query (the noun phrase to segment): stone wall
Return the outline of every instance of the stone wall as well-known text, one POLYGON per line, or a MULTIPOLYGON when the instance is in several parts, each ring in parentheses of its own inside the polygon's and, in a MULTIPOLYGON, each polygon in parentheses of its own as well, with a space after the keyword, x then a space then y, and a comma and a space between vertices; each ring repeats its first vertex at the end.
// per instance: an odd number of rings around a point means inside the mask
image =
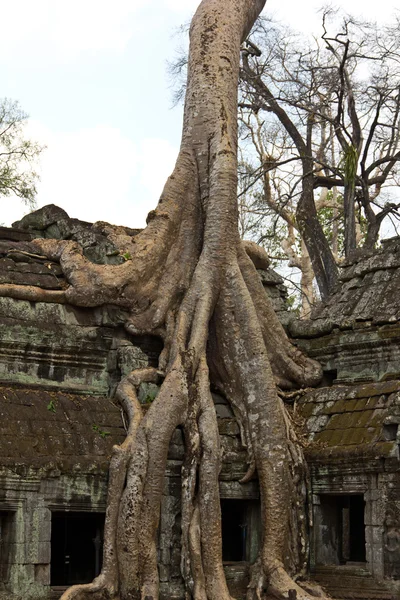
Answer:
POLYGON ((338 289, 324 302, 319 304, 314 310, 309 321, 291 321, 289 330, 299 346, 308 354, 320 362, 332 381, 338 383, 391 380, 400 378, 400 237, 382 241, 383 246, 380 250, 342 267, 338 289))
POLYGON ((310 467, 312 499, 313 525, 311 529, 311 569, 314 577, 328 588, 334 598, 383 599, 391 600, 400 594, 398 567, 400 558, 400 539, 398 525, 400 466, 399 455, 400 433, 400 379, 381 382, 347 385, 335 385, 310 391, 298 398, 295 407, 296 413, 304 418, 304 431, 307 435, 306 458, 310 467))
POLYGON ((3 467, 0 471, 0 511, 8 516, 7 563, 7 571, 3 573, 3 580, 0 584, 0 589, 6 590, 22 598, 48 598, 50 594, 51 520, 52 511, 57 511, 104 512, 106 500, 106 473, 74 473, 62 474, 58 471, 29 469, 22 475, 17 475, 8 468, 3 467))

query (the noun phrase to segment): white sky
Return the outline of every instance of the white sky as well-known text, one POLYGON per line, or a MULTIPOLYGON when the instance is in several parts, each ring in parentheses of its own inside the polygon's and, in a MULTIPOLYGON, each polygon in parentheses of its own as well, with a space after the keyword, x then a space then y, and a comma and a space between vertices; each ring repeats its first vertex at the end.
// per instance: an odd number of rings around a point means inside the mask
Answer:
MULTIPOLYGON (((0 0, 2 23, 0 42, 0 96, 18 100, 23 110, 31 116, 28 127, 30 137, 48 146, 41 158, 41 181, 38 187, 37 206, 53 203, 63 207, 71 216, 90 221, 102 220, 137 227, 143 226, 147 212, 154 208, 165 181, 173 167, 179 146, 182 111, 181 107, 171 109, 171 95, 165 61, 174 59, 176 48, 181 42, 173 36, 178 27, 189 19, 200 0, 0 0)), ((273 14, 297 29, 319 33, 318 4, 310 0, 269 0, 265 13, 273 14)), ((350 4, 341 0, 346 9, 367 18, 388 19, 395 10, 395 0, 353 0, 350 4)), ((1 207, 0 222, 8 224, 24 215, 26 208, 16 199, 0 198, 1 207)))

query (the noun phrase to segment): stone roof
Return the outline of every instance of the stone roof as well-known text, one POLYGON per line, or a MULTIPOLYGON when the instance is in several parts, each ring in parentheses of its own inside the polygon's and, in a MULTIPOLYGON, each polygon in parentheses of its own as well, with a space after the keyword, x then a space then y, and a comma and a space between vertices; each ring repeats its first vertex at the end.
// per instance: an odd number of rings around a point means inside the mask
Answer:
POLYGON ((311 444, 308 450, 309 454, 321 460, 344 453, 354 456, 398 457, 400 438, 398 427, 400 423, 400 381, 379 382, 353 386, 340 385, 313 390, 305 395, 298 403, 298 409, 305 422, 305 430, 311 444))
POLYGON ((400 236, 383 241, 381 249, 352 263, 345 265, 341 268, 340 280, 341 284, 336 292, 332 294, 326 302, 319 304, 313 312, 309 321, 297 321, 291 323, 290 330, 293 337, 315 337, 329 333, 334 327, 349 328, 360 322, 367 322, 376 325, 400 322, 400 236))
POLYGON ((113 444, 121 444, 125 437, 125 432, 121 419, 120 411, 108 398, 88 396, 14 386, 0 385, 0 465, 16 465, 37 466, 49 464, 70 470, 78 466, 92 466, 102 470, 107 470, 113 444))

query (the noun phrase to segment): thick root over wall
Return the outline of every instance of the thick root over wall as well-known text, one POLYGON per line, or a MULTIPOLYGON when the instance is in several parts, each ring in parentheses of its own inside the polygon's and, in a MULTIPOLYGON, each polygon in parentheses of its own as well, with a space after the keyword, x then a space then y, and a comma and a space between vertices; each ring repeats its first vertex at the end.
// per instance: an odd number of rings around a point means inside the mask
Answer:
POLYGON ((221 519, 218 483, 221 459, 216 415, 209 385, 222 391, 233 407, 249 457, 249 470, 244 480, 249 480, 256 471, 260 486, 262 522, 262 542, 259 557, 252 568, 247 600, 261 599, 266 591, 283 599, 295 588, 299 600, 310 597, 288 574, 304 573, 307 558, 305 500, 306 467, 292 425, 276 392, 276 384, 287 387, 315 385, 320 377, 320 367, 291 346, 261 285, 250 254, 257 265, 263 256, 240 242, 237 226, 237 88, 241 47, 266 0, 203 0, 192 21, 188 80, 181 149, 174 172, 168 180, 156 210, 149 214, 147 228, 133 239, 120 228, 110 228, 109 235, 123 253, 129 252, 132 259, 117 267, 93 265, 84 257, 78 244, 69 241, 35 240, 31 250, 60 262, 70 286, 64 293, 50 294, 43 290, 0 286, 0 294, 36 300, 66 302, 80 306, 96 306, 109 303, 129 309, 130 316, 125 326, 131 334, 147 333, 160 335, 165 343, 158 368, 133 371, 118 387, 117 396, 130 424, 125 442, 115 449, 111 459, 102 574, 91 584, 71 587, 61 600, 158 600, 159 594, 156 539, 169 442, 177 425, 184 427, 185 457, 182 469, 182 568, 187 600, 230 600, 222 565, 221 519), (144 416, 135 393, 141 382, 161 382, 161 391, 144 416))

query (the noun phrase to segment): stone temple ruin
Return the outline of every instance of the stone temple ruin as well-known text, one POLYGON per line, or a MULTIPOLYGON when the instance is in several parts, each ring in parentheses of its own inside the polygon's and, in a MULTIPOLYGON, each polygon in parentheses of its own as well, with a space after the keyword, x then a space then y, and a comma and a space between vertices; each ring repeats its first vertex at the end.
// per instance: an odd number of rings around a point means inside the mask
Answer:
MULTIPOLYGON (((91 581, 101 568, 108 464, 112 446, 125 439, 124 417, 111 399, 118 382, 135 366, 156 365, 162 342, 153 337, 132 337, 125 332, 123 310, 110 306, 82 310, 65 304, 32 302, 5 296, 0 297, 0 598, 55 599, 71 584, 91 581)), ((389 600, 400 597, 400 463, 399 458, 400 376, 400 238, 384 241, 381 251, 343 267, 340 287, 327 303, 318 307, 309 321, 290 320, 285 307, 285 289, 279 276, 271 270, 259 272, 262 282, 286 328, 299 347, 323 364, 324 380, 320 388, 296 392, 288 399, 295 419, 303 429, 310 472, 310 510, 313 518, 310 533, 310 576, 324 585, 334 598, 389 600)), ((124 260, 104 235, 102 223, 93 225, 70 218, 63 210, 50 205, 24 218, 12 228, 0 228, 0 284, 14 283, 61 291, 67 285, 59 265, 31 253, 27 242, 36 237, 72 239, 81 243, 88 258, 97 263, 117 264, 124 260)), ((255 559, 259 542, 259 506, 257 481, 238 483, 247 470, 246 454, 240 443, 238 426, 223 396, 214 395, 224 456, 220 482, 225 570, 233 596, 244 599, 249 565, 255 559)), ((182 432, 178 428, 171 441, 159 532, 159 560, 162 597, 166 600, 184 599, 180 568, 180 475, 183 446, 182 432)), ((158 392, 157 386, 146 384, 140 390, 140 402, 148 405, 158 392)))

